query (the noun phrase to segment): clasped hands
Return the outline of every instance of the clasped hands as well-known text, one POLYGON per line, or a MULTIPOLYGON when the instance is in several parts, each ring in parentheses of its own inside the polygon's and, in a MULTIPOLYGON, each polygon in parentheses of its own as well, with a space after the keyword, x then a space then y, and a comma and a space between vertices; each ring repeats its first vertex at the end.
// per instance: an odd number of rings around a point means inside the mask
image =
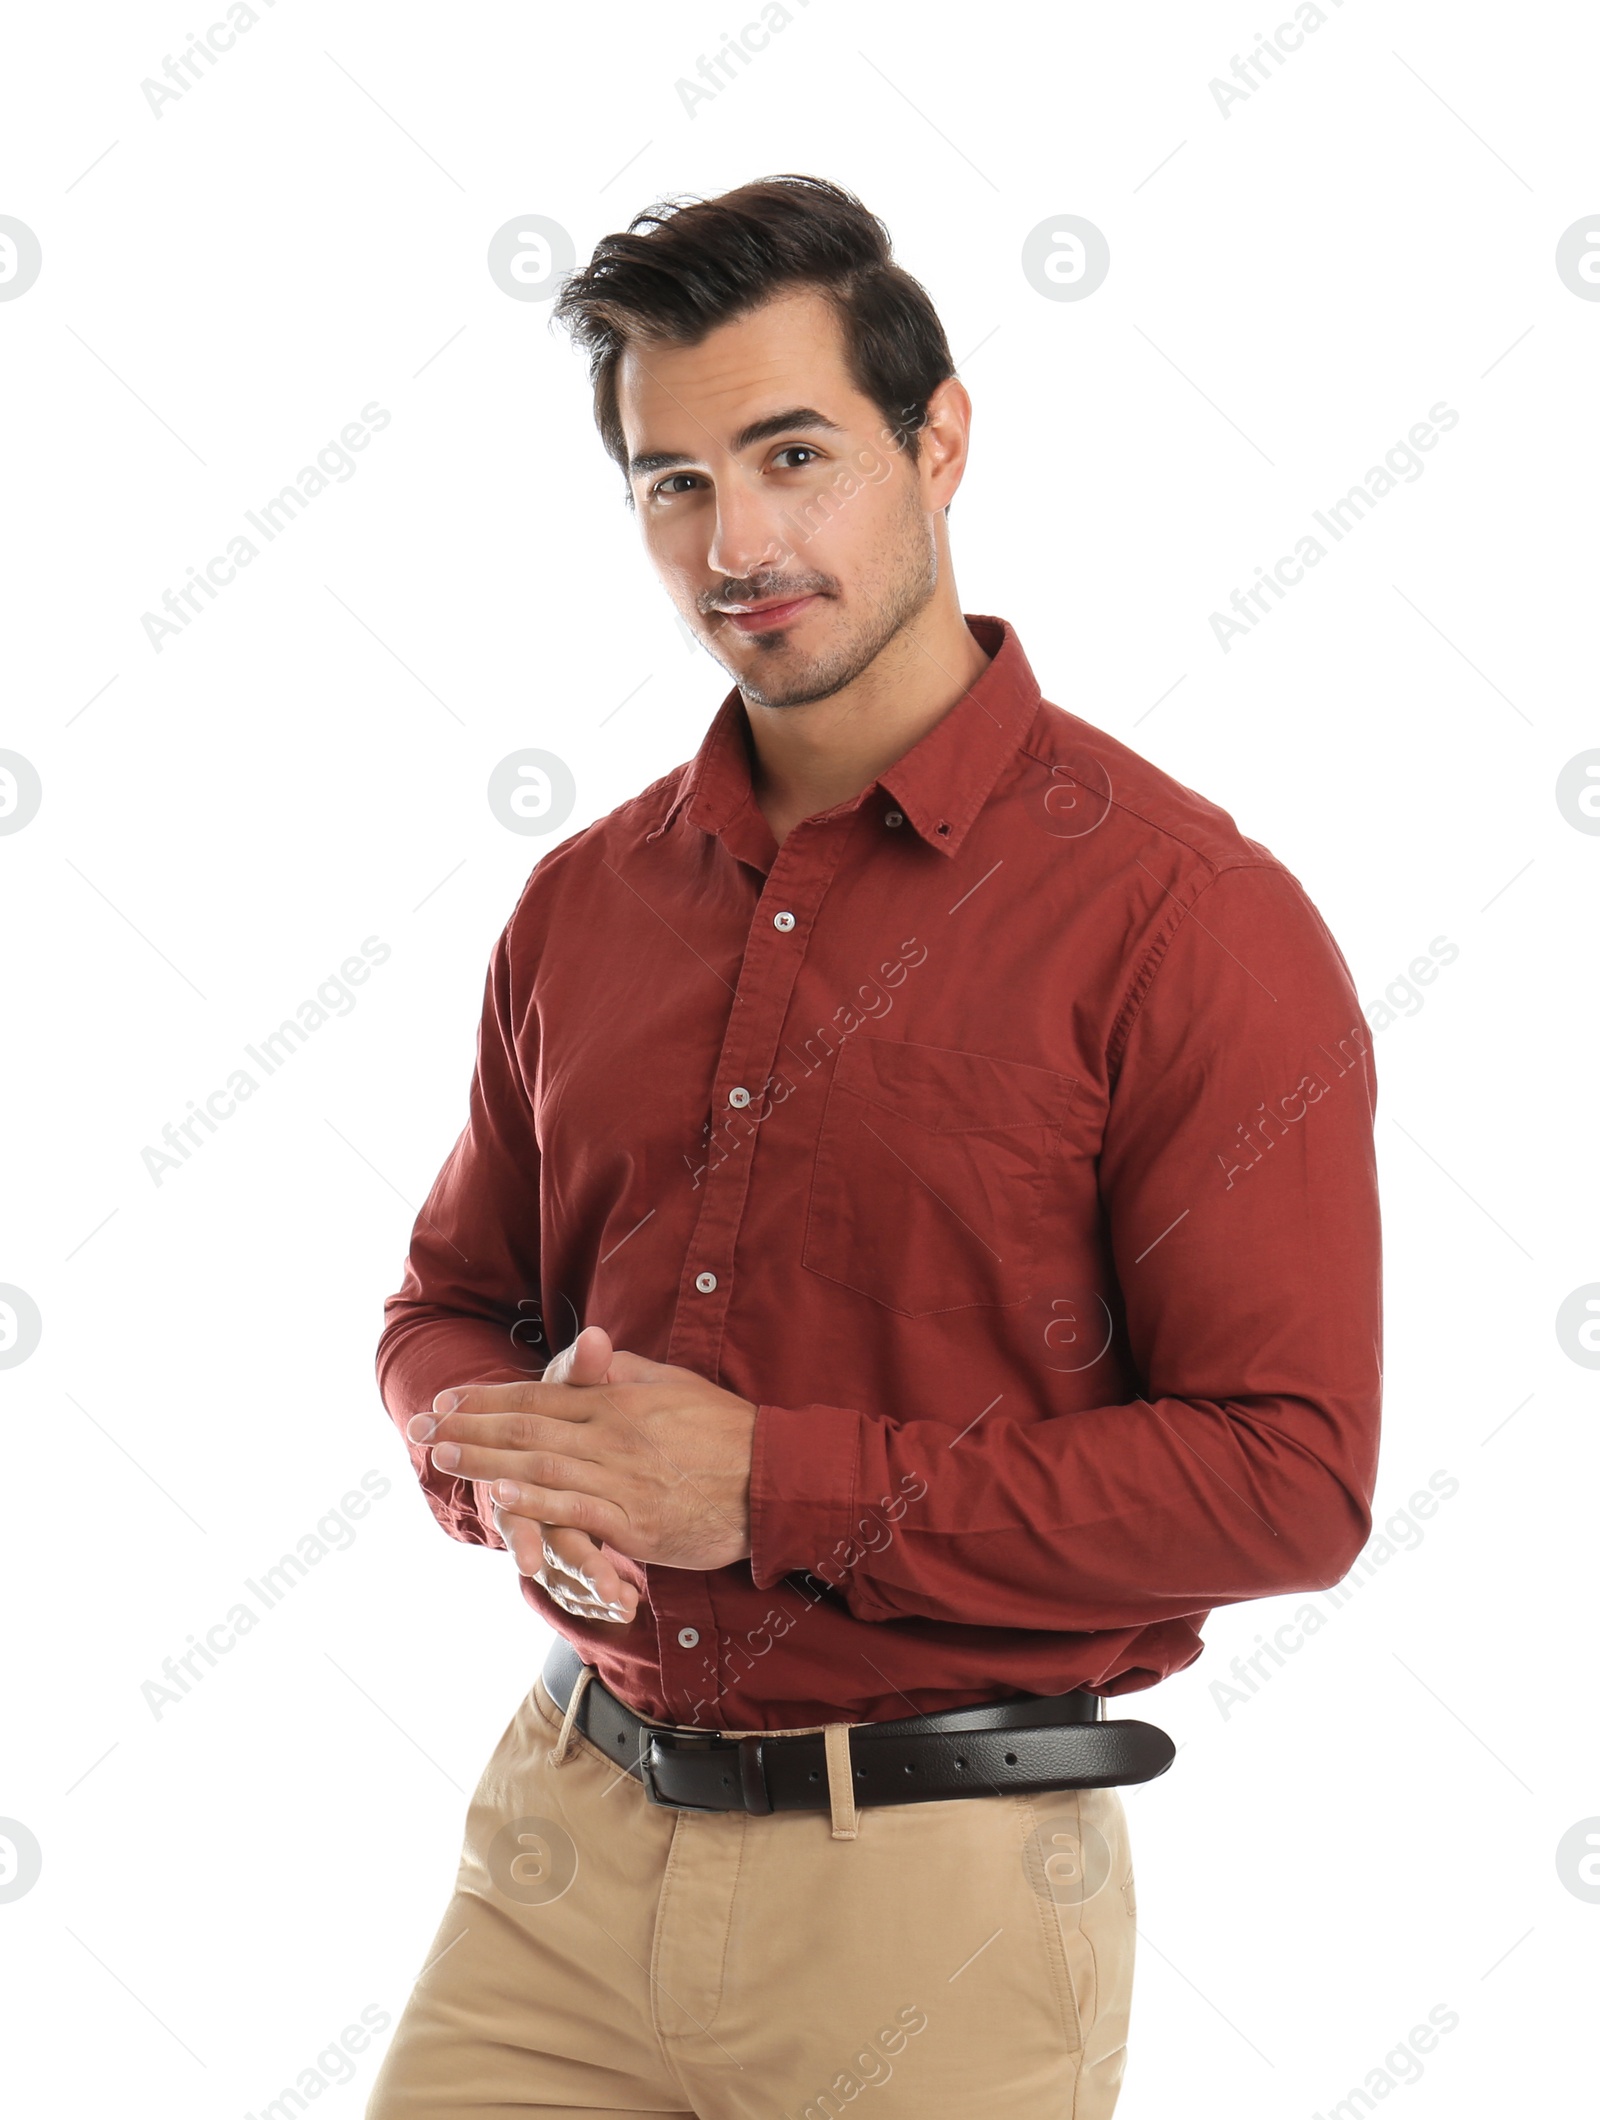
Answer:
POLYGON ((707 1571, 748 1556, 750 1463, 757 1407, 691 1371, 615 1349, 605 1330, 590 1325, 546 1367, 541 1381, 461 1386, 437 1394, 431 1413, 418 1413, 406 1424, 409 1441, 425 1445, 440 1471, 490 1484, 496 1530, 520 1569, 574 1617, 626 1624, 634 1619, 644 1582, 640 1562, 707 1571))

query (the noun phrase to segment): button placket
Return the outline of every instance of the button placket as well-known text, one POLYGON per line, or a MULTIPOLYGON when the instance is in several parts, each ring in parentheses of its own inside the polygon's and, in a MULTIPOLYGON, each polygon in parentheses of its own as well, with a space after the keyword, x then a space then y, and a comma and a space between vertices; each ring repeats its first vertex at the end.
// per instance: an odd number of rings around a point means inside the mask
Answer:
MULTIPOLYGON (((757 1123, 749 1108, 771 1078, 806 948, 795 932, 803 922, 807 933, 842 858, 854 819, 846 817, 791 834, 781 849, 753 911, 745 952, 714 1073, 713 1120, 736 1119, 741 1147, 708 1158, 701 1184, 701 1202, 687 1254, 665 1360, 717 1381, 737 1242, 752 1174, 757 1123)), ((721 1699, 721 1652, 705 1578, 690 1571, 674 1572, 670 1597, 656 1599, 664 1678, 676 1716, 691 1720, 695 1702, 714 1703, 721 1699), (693 1649, 682 1645, 681 1636, 693 1632, 699 1637, 693 1649)), ((714 1705, 702 1711, 715 1721, 714 1705)))

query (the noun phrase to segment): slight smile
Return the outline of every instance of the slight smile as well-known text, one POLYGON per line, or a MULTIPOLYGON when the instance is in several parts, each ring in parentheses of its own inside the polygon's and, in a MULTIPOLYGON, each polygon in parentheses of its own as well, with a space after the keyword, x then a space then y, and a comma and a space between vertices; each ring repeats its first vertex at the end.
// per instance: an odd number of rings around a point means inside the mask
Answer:
POLYGON ((743 633, 766 631, 788 623, 818 598, 813 593, 796 598, 748 606, 718 607, 718 614, 743 633))

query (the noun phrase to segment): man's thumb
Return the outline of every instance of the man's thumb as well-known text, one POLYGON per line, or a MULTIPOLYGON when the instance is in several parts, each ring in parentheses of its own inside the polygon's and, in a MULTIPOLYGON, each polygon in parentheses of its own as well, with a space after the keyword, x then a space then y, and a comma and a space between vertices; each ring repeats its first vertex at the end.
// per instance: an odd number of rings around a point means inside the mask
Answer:
POLYGON ((575 1340, 557 1354, 543 1372, 543 1381, 577 1386, 598 1384, 606 1380, 608 1368, 613 1358, 613 1344, 604 1329, 597 1326, 585 1326, 575 1340))

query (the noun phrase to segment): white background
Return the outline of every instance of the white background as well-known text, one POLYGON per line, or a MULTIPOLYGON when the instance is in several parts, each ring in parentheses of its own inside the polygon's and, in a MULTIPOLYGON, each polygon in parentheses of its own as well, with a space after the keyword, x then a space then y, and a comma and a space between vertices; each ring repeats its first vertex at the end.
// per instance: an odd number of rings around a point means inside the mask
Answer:
MULTIPOLYGON (((0 313, 5 495, 4 745, 40 774, 40 814, 0 843, 8 1016, 2 1280, 39 1305, 39 1349, 0 1376, 8 1493, 1 1811, 38 1839, 40 1881, 0 1908, 5 2070, 26 2113, 231 2116, 266 2104, 369 2004, 398 2016, 451 1885, 466 1794, 543 1654, 506 1559, 451 1544, 426 1512, 373 1385, 372 1350, 418 1204, 462 1123, 486 956, 542 843, 504 830, 484 798, 490 770, 525 745, 556 751, 577 776, 576 828, 691 754, 728 681, 674 626, 592 428, 584 364, 537 304, 508 300, 484 265, 493 231, 539 212, 589 248, 653 198, 799 169, 855 188, 934 296, 976 407, 973 463, 951 520, 963 607, 1011 619, 1049 696, 1219 802, 1306 882, 1371 1002, 1439 935, 1460 953, 1375 1040, 1386 1242, 1387 1399, 1379 1526, 1439 1472, 1459 1491, 1241 1705, 1210 1690, 1305 1598, 1218 1614, 1202 1662, 1139 1702, 1184 1745, 1167 1778, 1129 1794, 1142 1932, 1125 2120, 1297 2120, 1344 2099, 1440 2003, 1460 2018, 1396 2101, 1415 2117, 1579 2110, 1600 1913, 1557 1875, 1557 1842, 1600 1808, 1591 1677, 1596 1378, 1557 1343, 1558 1307, 1600 1274, 1594 1227, 1595 838, 1558 810, 1557 773, 1600 741, 1594 658, 1597 304, 1557 277, 1558 236, 1600 208, 1593 101, 1600 35, 1586 7, 1347 3, 1226 116, 1208 86, 1278 18, 1243 5, 1027 6, 954 12, 813 0, 722 95, 686 113, 674 84, 746 18, 739 8, 276 5, 159 118, 141 90, 207 11, 84 1, 14 13, 6 41, 0 207, 38 234, 43 273, 0 313), (393 1483, 357 1534, 159 1718, 140 1690, 373 1467, 393 1483), (357 998, 158 1186, 141 1156, 370 935, 392 949, 357 998), (1324 563, 1224 654, 1209 621, 1441 400, 1460 421, 1324 563), (140 624, 371 401, 393 417, 338 481, 159 653, 140 624), (1112 271, 1088 300, 1045 300, 1019 266, 1028 232, 1067 212, 1106 232, 1112 271)), ((317 2108, 356 2119, 376 2054, 317 2108)))

